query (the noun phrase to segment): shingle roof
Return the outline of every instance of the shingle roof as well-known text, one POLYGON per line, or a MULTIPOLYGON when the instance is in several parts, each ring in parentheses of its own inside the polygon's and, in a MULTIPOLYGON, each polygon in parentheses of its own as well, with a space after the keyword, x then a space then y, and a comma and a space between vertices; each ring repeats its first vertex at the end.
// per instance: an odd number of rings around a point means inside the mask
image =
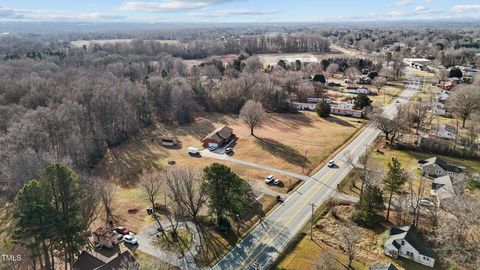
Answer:
POLYGON ((378 263, 380 264, 371 265, 369 268, 369 270, 399 270, 391 263, 378 263))
POLYGON ((99 258, 86 251, 82 251, 80 255, 73 265, 73 269, 76 270, 92 270, 97 268, 105 264, 105 262, 99 258))
POLYGON ((97 268, 94 269, 97 270, 116 270, 125 268, 125 264, 129 262, 134 263, 136 263, 136 261, 132 254, 127 250, 126 250, 115 257, 101 266, 97 268))
POLYGON ((384 244, 394 244, 398 248, 395 244, 395 240, 404 240, 408 242, 412 246, 422 255, 427 256, 433 258, 435 257, 433 250, 425 245, 421 236, 417 230, 414 226, 410 225, 411 226, 395 227, 390 228, 390 236, 384 244))
POLYGON ((451 133, 455 133, 457 132, 455 127, 451 125, 447 124, 433 124, 431 130, 437 131, 444 130, 445 130, 451 133))
POLYGON ((459 167, 455 165, 449 164, 440 158, 438 157, 433 157, 425 160, 424 161, 426 162, 421 165, 423 166, 435 164, 447 171, 458 173, 460 173, 464 171, 459 167))
POLYGON ((438 187, 435 192, 437 196, 437 197, 440 201, 449 198, 453 197, 455 195, 455 191, 452 182, 452 178, 448 175, 444 175, 446 176, 439 177, 435 179, 432 183, 432 187, 438 187))
POLYGON ((232 136, 233 132, 233 129, 227 126, 224 126, 217 129, 206 136, 205 135, 204 139, 211 139, 215 141, 222 141, 232 136))

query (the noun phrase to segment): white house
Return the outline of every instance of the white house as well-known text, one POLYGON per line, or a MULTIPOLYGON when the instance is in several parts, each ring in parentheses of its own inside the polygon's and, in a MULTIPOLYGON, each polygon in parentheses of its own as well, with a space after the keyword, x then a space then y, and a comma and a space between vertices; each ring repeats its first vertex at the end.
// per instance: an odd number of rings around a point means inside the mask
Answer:
POLYGON ((346 93, 355 94, 370 94, 370 93, 369 89, 361 87, 360 88, 352 87, 347 87, 345 90, 346 93))
POLYGON ((345 108, 335 107, 331 107, 331 112, 329 113, 336 115, 349 116, 357 118, 362 118, 363 116, 363 112, 364 111, 360 110, 345 108))
POLYGON ((431 248, 427 247, 422 240, 420 235, 414 226, 410 225, 409 226, 397 227, 392 227, 390 230, 390 234, 389 238, 385 241, 384 246, 384 253, 388 256, 395 258, 402 257, 416 262, 429 267, 434 267, 435 263, 435 255, 431 248))
POLYGON ((332 103, 332 100, 327 98, 317 97, 309 97, 308 99, 307 97, 307 102, 310 103, 317 103, 323 101, 324 101, 328 104, 332 103))
POLYGON ((290 107, 294 109, 299 110, 315 111, 317 106, 315 103, 306 103, 294 102, 290 102, 290 107))
POLYGON ((434 124, 431 129, 429 135, 439 138, 450 140, 455 140, 457 136, 456 128, 453 126, 446 124, 434 124))
POLYGON ((455 196, 455 192, 454 187, 452 183, 452 179, 453 179, 450 175, 446 175, 434 179, 431 186, 432 191, 437 198, 437 204, 439 208, 442 204, 442 202, 444 203, 449 199, 454 197, 455 196))
POLYGON ((447 111, 444 104, 440 102, 434 102, 432 106, 431 112, 435 115, 444 116, 447 114, 447 111))

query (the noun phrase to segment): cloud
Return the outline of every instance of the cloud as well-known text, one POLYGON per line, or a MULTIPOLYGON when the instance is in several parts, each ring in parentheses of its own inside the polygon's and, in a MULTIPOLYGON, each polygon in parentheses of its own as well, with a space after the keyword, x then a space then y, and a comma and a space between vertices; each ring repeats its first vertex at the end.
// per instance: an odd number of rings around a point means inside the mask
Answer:
POLYGON ((166 0, 159 2, 148 2, 132 1, 128 1, 122 4, 118 9, 124 11, 136 11, 159 12, 178 12, 183 11, 194 10, 204 8, 213 5, 230 2, 234 2, 239 0, 166 0))
POLYGON ((480 11, 480 5, 457 5, 452 8, 452 12, 457 14, 462 13, 471 12, 480 11))
POLYGON ((395 6, 407 6, 411 4, 411 0, 397 0, 395 4, 395 6))
POLYGON ((39 21, 115 21, 127 19, 128 17, 124 15, 119 14, 97 13, 87 13, 73 14, 70 12, 51 10, 22 9, 15 9, 0 7, 0 19, 6 20, 10 20, 39 21))
POLYGON ((241 16, 256 16, 269 15, 274 14, 279 12, 275 9, 269 10, 245 9, 230 9, 228 10, 219 10, 211 12, 200 12, 190 13, 187 15, 191 16, 196 17, 220 17, 241 16))
POLYGON ((406 14, 404 12, 396 11, 391 11, 393 12, 389 12, 388 15, 388 16, 397 17, 405 16, 406 14))
POLYGON ((9 8, 0 7, 0 18, 16 19, 20 19, 24 17, 23 16, 20 11, 20 10, 13 9, 9 8))
POLYGON ((443 10, 437 10, 439 9, 435 10, 431 9, 421 6, 417 6, 414 10, 416 14, 422 14, 443 13, 443 10))
POLYGON ((432 0, 423 0, 427 3, 430 3, 434 1, 432 0))

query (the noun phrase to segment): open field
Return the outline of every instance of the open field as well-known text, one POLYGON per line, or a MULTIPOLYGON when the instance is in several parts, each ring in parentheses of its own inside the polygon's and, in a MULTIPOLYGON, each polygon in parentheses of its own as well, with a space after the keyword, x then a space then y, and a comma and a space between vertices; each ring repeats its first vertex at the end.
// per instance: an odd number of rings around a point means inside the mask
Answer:
MULTIPOLYGON (((158 126, 149 128, 136 138, 118 147, 112 149, 107 157, 97 167, 96 173, 107 178, 113 178, 125 185, 136 182, 136 178, 142 171, 154 168, 159 169, 165 167, 168 162, 173 160, 179 166, 202 168, 216 161, 211 159, 190 157, 185 149, 190 146, 202 148, 200 139, 219 126, 226 125, 231 126, 238 138, 233 158, 240 159, 293 172, 301 173, 304 166, 304 173, 307 174, 339 147, 364 124, 357 119, 333 116, 327 119, 321 119, 313 112, 305 112, 296 114, 269 114, 269 118, 263 127, 255 129, 255 137, 250 135, 249 128, 239 119, 235 116, 225 116, 218 114, 210 114, 200 118, 194 123, 186 126, 176 127, 158 126), (173 148, 166 148, 160 145, 158 140, 160 136, 167 134, 177 136, 181 142, 181 147, 173 148)), ((233 163, 228 165, 247 180, 261 180, 269 173, 264 171, 259 175, 259 170, 248 168, 233 163)))

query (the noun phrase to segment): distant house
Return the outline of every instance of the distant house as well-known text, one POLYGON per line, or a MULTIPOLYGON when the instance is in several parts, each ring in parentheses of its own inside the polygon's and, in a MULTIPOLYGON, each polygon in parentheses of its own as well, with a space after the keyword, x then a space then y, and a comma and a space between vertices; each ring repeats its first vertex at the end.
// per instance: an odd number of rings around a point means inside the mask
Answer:
POLYGON ((173 137, 163 136, 160 138, 162 146, 167 146, 171 147, 177 145, 178 141, 176 137, 173 137))
POLYGON ((431 111, 434 115, 445 116, 447 113, 447 111, 444 104, 440 102, 436 102, 434 103, 433 103, 431 111))
POLYGON ((371 82, 371 78, 367 76, 361 75, 359 76, 357 76, 355 83, 360 84, 370 84, 371 82))
POLYGON ((436 100, 441 103, 445 103, 448 100, 449 96, 448 92, 444 91, 436 95, 436 100))
POLYGON ((112 248, 120 242, 118 233, 113 230, 101 227, 100 227, 93 232, 94 242, 99 245, 109 248, 112 248))
POLYGON ((235 138, 235 136, 233 132, 233 129, 227 126, 223 126, 215 130, 203 138, 202 141, 204 147, 212 146, 216 147, 220 147, 228 143, 235 138))
POLYGON ((455 196, 455 192, 454 187, 452 182, 453 178, 449 175, 445 175, 434 179, 432 183, 431 188, 433 192, 437 198, 437 204, 439 207, 446 201, 455 196))
POLYGON ((399 270, 391 263, 378 263, 380 264, 371 265, 369 268, 369 270, 399 270))
POLYGON ((349 116, 358 118, 362 118, 363 116, 363 111, 361 110, 351 109, 347 108, 335 107, 331 107, 331 112, 329 113, 336 115, 349 116))
POLYGON ((343 86, 339 83, 333 82, 328 82, 328 84, 326 85, 333 87, 340 87, 343 86))
POLYGON ((447 124, 434 124, 431 129, 429 135, 432 136, 439 138, 450 140, 455 140, 457 137, 457 132, 455 127, 447 124))
POLYGON ((385 241, 384 246, 384 253, 388 256, 395 258, 402 257, 416 262, 429 267, 434 267, 435 263, 435 255, 431 248, 427 247, 422 240, 421 236, 414 226, 410 225, 409 226, 395 227, 391 227, 389 238, 385 241))
POLYGON ((139 266, 132 254, 127 250, 117 254, 113 258, 108 258, 100 254, 86 251, 82 251, 80 255, 73 265, 73 270, 110 270, 127 269, 127 266, 139 266))
POLYGON ((307 100, 308 103, 317 103, 323 101, 324 101, 329 104, 332 103, 332 100, 327 98, 317 97, 308 97, 307 100))
POLYGON ((297 110, 315 111, 317 106, 316 103, 308 103, 294 102, 290 102, 290 107, 297 110))
POLYGON ((355 87, 351 86, 353 87, 347 87, 345 90, 346 93, 355 94, 370 94, 370 93, 369 89, 361 87, 355 87))
POLYGON ((455 165, 449 164, 443 160, 437 157, 433 157, 428 159, 418 161, 418 166, 424 175, 426 175, 434 177, 438 177, 448 175, 455 176, 464 172, 463 168, 455 165))

